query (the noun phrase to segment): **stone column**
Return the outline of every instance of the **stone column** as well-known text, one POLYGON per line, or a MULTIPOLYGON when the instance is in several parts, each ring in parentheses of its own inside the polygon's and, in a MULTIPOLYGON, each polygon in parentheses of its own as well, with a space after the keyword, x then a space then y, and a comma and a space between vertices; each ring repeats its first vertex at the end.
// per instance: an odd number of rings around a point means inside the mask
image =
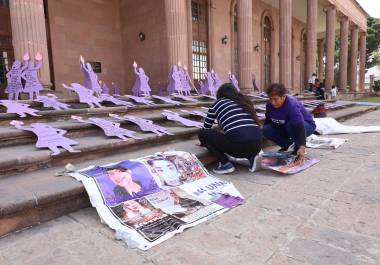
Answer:
POLYGON ((317 22, 318 4, 318 0, 307 0, 307 23, 306 54, 306 81, 310 78, 312 74, 316 72, 316 65, 317 43, 317 22))
POLYGON ((252 88, 253 51, 253 37, 252 4, 252 0, 238 0, 237 3, 238 30, 238 58, 239 66, 238 64, 239 78, 239 86, 244 89, 252 88))
POLYGON ((334 82, 334 67, 335 61, 334 63, 335 41, 335 31, 336 11, 335 6, 331 6, 326 9, 326 55, 325 78, 325 88, 328 92, 330 90, 334 82))
POLYGON ((357 70, 358 40, 358 28, 355 24, 351 29, 351 45, 350 64, 350 71, 349 76, 350 90, 352 91, 356 91, 357 89, 357 70))
POLYGON ((188 60, 187 25, 186 0, 165 0, 165 9, 167 30, 168 44, 168 59, 169 67, 181 61, 184 66, 188 65, 188 60))
POLYGON ((366 57, 366 34, 365 32, 361 32, 360 34, 359 43, 359 59, 360 57, 359 64, 359 91, 363 92, 365 89, 365 77, 366 57))
POLYGON ((191 4, 191 0, 186 0, 187 18, 187 35, 188 49, 187 54, 188 52, 188 64, 186 65, 188 68, 188 73, 191 78, 193 77, 193 73, 192 56, 192 15, 191 4))
POLYGON ((280 81, 287 89, 291 88, 291 67, 292 59, 291 61, 292 39, 292 0, 280 0, 280 23, 279 27, 280 31, 280 56, 279 60, 280 76, 280 81))
POLYGON ((324 62, 323 60, 325 51, 324 53, 325 40, 324 39, 320 39, 319 41, 318 39, 318 71, 317 75, 320 80, 322 81, 323 80, 324 68, 324 62))
POLYGON ((22 60, 24 53, 28 52, 32 60, 38 52, 42 54, 43 60, 43 65, 39 72, 39 77, 41 82, 45 88, 49 88, 52 86, 50 76, 49 59, 48 55, 47 40, 45 18, 43 0, 14 0, 9 1, 10 7, 10 12, 12 31, 12 40, 16 59, 22 60))
POLYGON ((348 40, 349 22, 348 18, 345 16, 343 16, 340 21, 340 42, 339 63, 339 88, 345 90, 347 87, 347 74, 348 52, 348 40))

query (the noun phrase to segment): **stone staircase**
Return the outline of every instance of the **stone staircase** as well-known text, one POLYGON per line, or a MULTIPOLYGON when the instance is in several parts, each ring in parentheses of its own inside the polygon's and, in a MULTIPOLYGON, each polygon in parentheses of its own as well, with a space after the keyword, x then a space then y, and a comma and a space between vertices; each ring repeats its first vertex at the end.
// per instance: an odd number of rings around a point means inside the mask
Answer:
MULTIPOLYGON (((198 156, 205 163, 212 163, 213 159, 204 148, 200 147, 196 137, 198 129, 185 127, 170 121, 165 120, 160 111, 166 109, 176 111, 180 113, 180 109, 206 111, 201 107, 208 107, 211 103, 210 99, 198 97, 199 103, 183 103, 180 107, 169 104, 157 104, 152 106, 138 105, 131 107, 116 107, 110 104, 100 109, 90 109, 74 100, 64 101, 74 109, 61 111, 45 109, 33 102, 32 106, 39 109, 42 116, 20 119, 16 115, 0 113, 0 236, 46 221, 89 206, 89 201, 83 186, 79 182, 68 176, 57 176, 57 172, 62 171, 66 163, 73 163, 78 169, 91 165, 99 165, 139 157, 161 151, 173 149, 191 152, 198 156), (135 131, 141 140, 131 139, 127 141, 105 136, 102 131, 93 125, 80 123, 70 119, 71 115, 86 117, 96 116, 112 120, 109 113, 134 115, 153 120, 156 124, 164 126, 174 135, 157 136, 152 133, 142 133, 138 127, 129 122, 121 122, 123 128, 135 131), (67 131, 66 136, 80 143, 75 148, 81 150, 81 153, 70 153, 63 151, 59 156, 50 156, 50 150, 36 150, 35 145, 35 138, 33 134, 13 128, 9 123, 12 119, 23 120, 26 125, 33 122, 46 122, 53 126, 67 131)), ((328 115, 340 120, 374 110, 374 107, 348 105, 328 111, 328 115)), ((201 121, 200 117, 190 115, 182 112, 181 116, 201 121)), ((265 100, 253 99, 255 105, 264 104, 265 100)), ((264 143, 269 146, 269 141, 264 143)))

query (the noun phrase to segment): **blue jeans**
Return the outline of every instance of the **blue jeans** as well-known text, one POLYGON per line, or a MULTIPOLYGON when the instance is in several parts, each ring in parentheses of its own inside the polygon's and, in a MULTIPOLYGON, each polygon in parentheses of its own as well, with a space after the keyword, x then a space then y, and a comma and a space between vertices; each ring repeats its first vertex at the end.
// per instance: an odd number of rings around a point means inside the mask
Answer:
MULTIPOLYGON (((274 142, 282 148, 283 148, 287 149, 294 141, 295 137, 295 133, 291 124, 289 123, 284 124, 286 125, 275 125, 271 123, 270 124, 266 124, 264 125, 262 130, 263 134, 264 137, 274 142)), ((306 122, 304 122, 305 131, 306 137, 310 136, 314 131, 315 130, 314 126, 313 126, 306 122)), ((295 146, 295 150, 298 150, 299 146, 295 146)))

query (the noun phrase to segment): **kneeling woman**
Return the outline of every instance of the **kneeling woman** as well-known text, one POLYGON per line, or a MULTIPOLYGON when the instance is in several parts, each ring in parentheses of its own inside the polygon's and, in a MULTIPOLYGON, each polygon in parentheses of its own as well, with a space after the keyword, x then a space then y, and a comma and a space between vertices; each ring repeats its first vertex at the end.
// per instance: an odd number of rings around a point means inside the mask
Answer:
POLYGON ((265 123, 263 127, 263 134, 267 139, 271 140, 281 147, 280 151, 287 151, 290 146, 294 143, 294 149, 293 154, 297 155, 297 159, 301 162, 304 162, 305 153, 306 137, 311 135, 314 131, 316 127, 315 123, 310 113, 305 108, 302 103, 298 101, 295 97, 286 94, 286 88, 281 84, 272 84, 266 91, 270 100, 266 106, 266 116, 265 123))
POLYGON ((228 159, 227 154, 237 158, 247 158, 250 162, 250 170, 253 171, 257 168, 257 156, 261 149, 261 141, 262 135, 257 116, 253 105, 250 99, 238 92, 232 84, 226 83, 221 86, 217 92, 217 100, 209 109, 204 122, 204 128, 199 133, 199 138, 201 145, 206 147, 209 151, 217 157, 219 164, 213 171, 220 174, 230 173, 235 170, 234 166, 228 159), (223 132, 211 128, 215 120, 217 120, 219 127, 223 132))

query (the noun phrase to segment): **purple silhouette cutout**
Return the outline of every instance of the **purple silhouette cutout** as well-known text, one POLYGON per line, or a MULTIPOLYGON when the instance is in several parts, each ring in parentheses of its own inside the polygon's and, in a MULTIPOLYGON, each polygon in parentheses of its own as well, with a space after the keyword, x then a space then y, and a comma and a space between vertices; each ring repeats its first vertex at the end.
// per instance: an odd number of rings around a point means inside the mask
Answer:
POLYGON ((165 134, 170 135, 174 135, 171 133, 165 128, 161 126, 154 124, 153 121, 146 119, 141 118, 137 116, 128 115, 122 116, 121 116, 114 114, 109 114, 109 116, 113 117, 119 120, 122 120, 129 121, 137 125, 142 131, 147 132, 152 132, 158 135, 159 136, 161 136, 165 134))
POLYGON ((58 147, 62 147, 71 153, 81 152, 82 151, 73 149, 72 145, 77 145, 77 142, 63 136, 67 132, 64 130, 55 128, 47 124, 43 123, 34 123, 30 124, 30 127, 24 127, 22 122, 13 120, 10 124, 15 126, 18 129, 32 132, 36 135, 38 139, 36 145, 37 148, 49 148, 52 152, 52 157, 61 153, 58 147))
POLYGON ((149 78, 141 67, 137 68, 137 64, 135 61, 133 64, 134 71, 136 78, 136 80, 132 90, 134 96, 150 96, 151 94, 151 89, 148 82, 149 82, 149 78))
POLYGON ((128 140, 128 138, 139 139, 143 139, 136 136, 135 137, 136 132, 125 129, 120 127, 120 123, 117 123, 100 118, 93 118, 83 119, 82 117, 73 115, 71 118, 83 123, 92 124, 97 126, 101 128, 104 132, 106 136, 112 137, 114 136, 119 138, 123 140, 124 141, 128 140))
POLYGON ((125 106, 129 107, 134 106, 134 104, 129 102, 118 99, 110 95, 102 94, 100 97, 101 101, 104 102, 110 102, 116 105, 123 106, 125 106))
POLYGON ((161 114, 164 116, 169 120, 178 122, 186 126, 187 127, 192 127, 203 128, 203 124, 200 122, 195 121, 181 117, 178 113, 167 110, 166 110, 161 114))
POLYGON ((181 109, 181 112, 187 113, 195 116, 199 116, 204 118, 207 117, 207 114, 203 112, 195 110, 190 111, 181 109))
POLYGON ((212 96, 216 96, 216 89, 214 85, 214 80, 212 74, 209 72, 208 71, 205 75, 205 91, 206 91, 212 96))
POLYGON ((35 59, 37 63, 37 65, 36 66, 34 61, 30 59, 28 54, 25 54, 23 58, 26 63, 27 61, 27 68, 22 72, 21 77, 21 78, 25 80, 25 85, 23 91, 25 93, 29 93, 29 99, 33 101, 34 94, 37 100, 39 97, 39 92, 44 89, 43 88, 38 78, 38 71, 42 66, 42 55, 38 52, 35 57, 35 59))
POLYGON ((120 88, 113 82, 112 81, 113 95, 115 96, 119 96, 120 94, 120 88))
MULTIPOLYGON (((176 86, 175 82, 176 82, 173 77, 173 73, 177 71, 177 66, 175 65, 173 65, 170 70, 169 73, 168 77, 168 81, 167 90, 169 95, 173 94, 174 92, 175 94, 175 86, 176 86)), ((176 75, 178 75, 177 73, 176 75)), ((178 80, 177 81, 178 83, 178 80)))
POLYGON ((182 104, 178 101, 176 101, 167 97, 159 96, 155 95, 151 95, 153 96, 151 97, 162 101, 169 104, 180 105, 182 104))
POLYGON ((239 88, 237 79, 236 79, 235 75, 230 72, 229 71, 228 76, 229 80, 234 86, 237 90, 239 92, 240 92, 240 88, 239 88))
POLYGON ((84 60, 82 56, 80 56, 79 62, 81 71, 82 71, 84 81, 83 84, 85 88, 91 89, 91 79, 89 74, 86 68, 86 65, 84 60))
POLYGON ((79 98, 79 102, 82 103, 88 104, 90 108, 94 108, 95 107, 94 105, 99 106, 97 107, 102 108, 102 104, 101 106, 100 103, 102 100, 98 98, 93 95, 94 92, 91 90, 77 83, 71 83, 71 86, 70 86, 63 84, 61 85, 65 88, 72 91, 76 92, 79 98))
POLYGON ((8 100, 18 100, 19 98, 19 93, 23 91, 23 87, 21 79, 22 73, 26 68, 27 66, 26 62, 23 66, 19 60, 15 60, 10 71, 6 74, 7 82, 7 86, 4 92, 8 94, 8 100))
POLYGON ((101 94, 104 94, 109 95, 109 89, 105 82, 101 81, 99 81, 101 88, 101 94))
POLYGON ((30 105, 23 103, 19 103, 14 101, 8 100, 0 100, 0 104, 7 108, 7 113, 13 113, 18 114, 21 118, 26 117, 26 114, 28 114, 32 116, 42 116, 35 113, 39 111, 28 107, 30 106, 30 105))
POLYGON ((165 85, 159 83, 157 93, 158 96, 161 96, 165 90, 166 89, 165 85))
POLYGON ((184 101, 193 102, 198 102, 198 100, 193 98, 178 94, 172 94, 171 96, 175 98, 180 99, 184 101))
POLYGON ((211 75, 214 81, 214 85, 216 92, 222 84, 222 82, 219 76, 216 72, 213 71, 215 70, 211 70, 211 75))
POLYGON ((155 105, 155 103, 142 97, 129 95, 125 95, 125 97, 126 97, 133 100, 137 103, 139 103, 147 105, 155 105))
POLYGON ((181 84, 180 91, 177 92, 180 94, 184 94, 182 95, 190 96, 191 89, 187 75, 187 74, 184 68, 180 67, 178 67, 178 71, 180 78, 181 84))
POLYGON ((62 103, 57 100, 57 96, 49 93, 45 96, 40 96, 36 101, 42 103, 44 107, 53 108, 56 110, 69 109, 70 109, 68 104, 62 103))
POLYGON ((90 63, 85 63, 85 62, 82 56, 80 56, 80 67, 84 75, 84 83, 85 87, 95 92, 96 95, 99 96, 101 94, 102 90, 98 82, 98 77, 96 73, 94 72, 92 67, 90 63))

